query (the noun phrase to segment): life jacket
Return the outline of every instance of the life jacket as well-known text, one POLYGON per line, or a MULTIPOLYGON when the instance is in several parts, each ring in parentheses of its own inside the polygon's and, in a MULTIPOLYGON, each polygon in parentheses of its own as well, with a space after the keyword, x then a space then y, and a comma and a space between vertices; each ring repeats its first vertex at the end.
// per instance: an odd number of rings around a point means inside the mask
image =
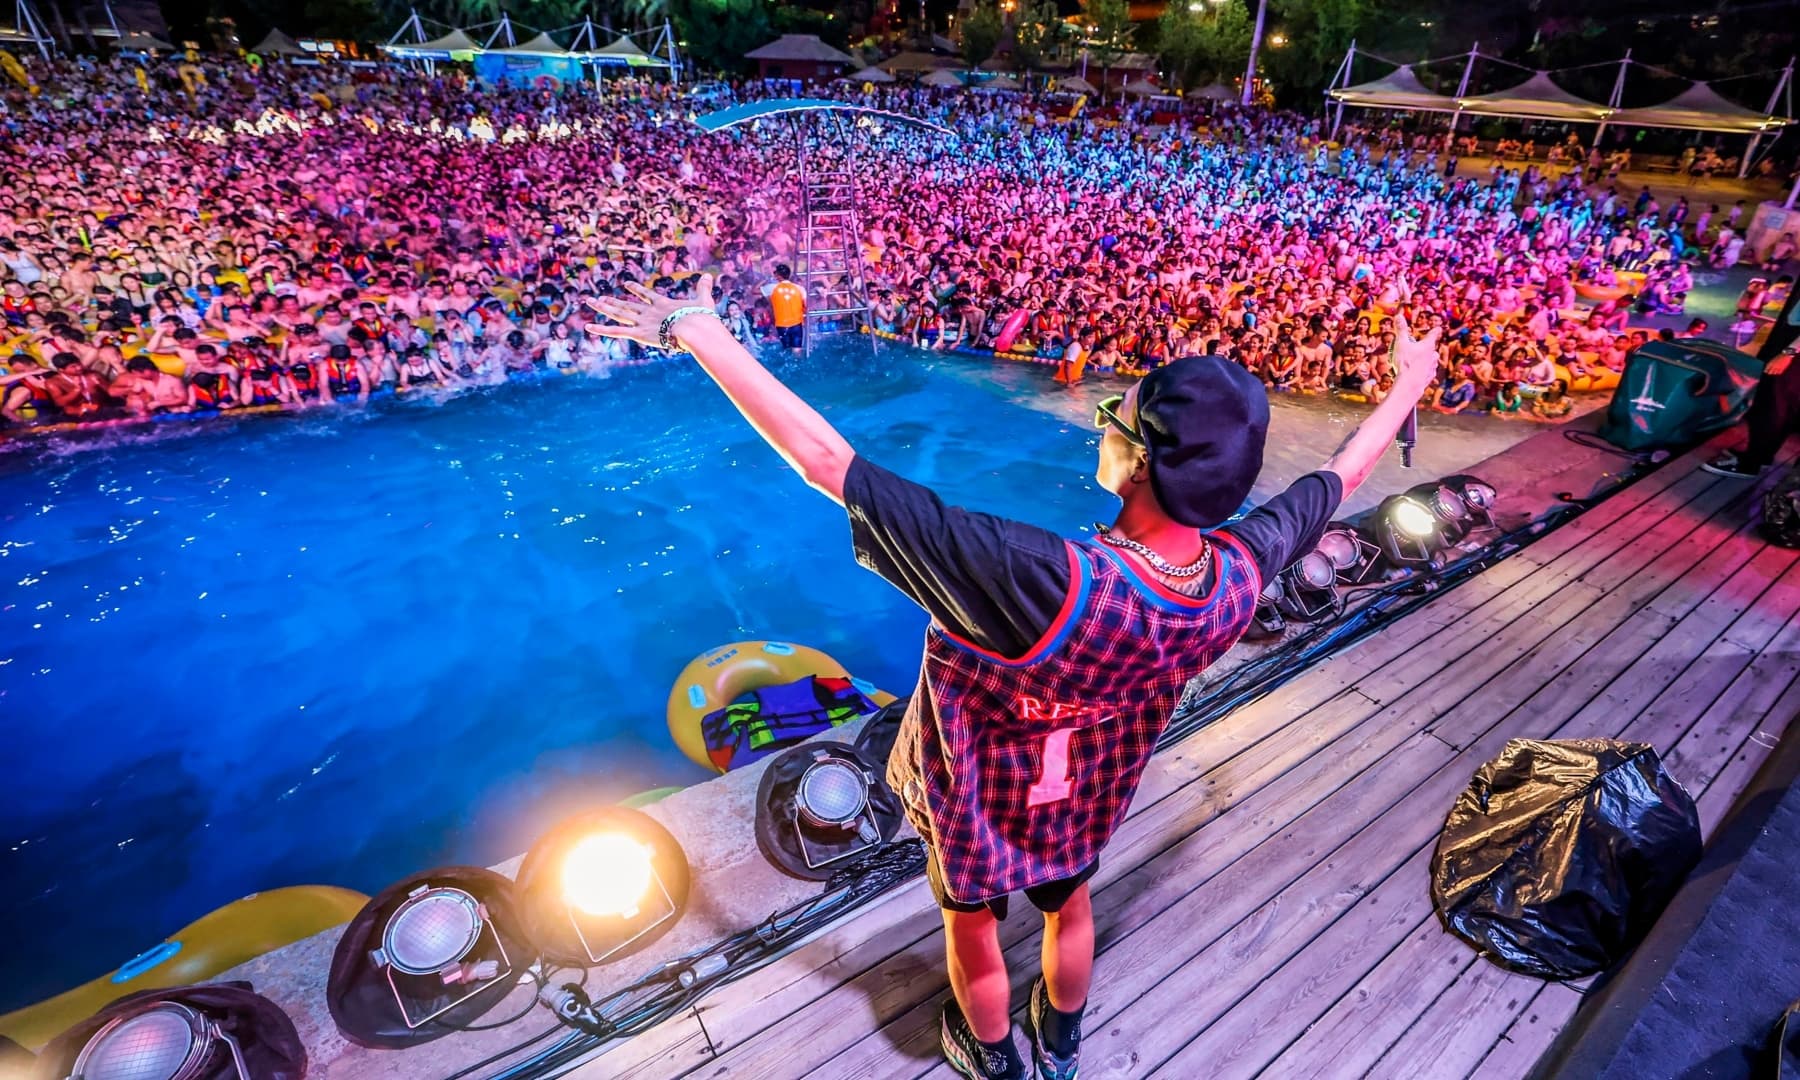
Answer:
POLYGON ((326 378, 333 393, 361 392, 361 373, 354 360, 338 360, 327 358, 324 362, 326 378))
POLYGON ((880 707, 850 678, 809 676, 794 682, 755 690, 702 718, 702 733, 711 761, 726 772, 771 755, 824 731, 878 711, 880 707))
POLYGON ((219 408, 231 404, 234 396, 231 390, 229 379, 214 372, 199 372, 193 378, 191 384, 195 394, 196 404, 201 407, 210 408, 219 408))
POLYGON ((1206 596, 1188 597, 1143 574, 1125 554, 1101 542, 1067 542, 1069 593, 1055 622, 1023 657, 998 657, 934 624, 927 629, 922 671, 888 764, 888 780, 939 860, 947 895, 962 903, 978 903, 1022 889, 1071 877, 1091 865, 1124 818, 1145 766, 1189 679, 1231 649, 1250 623, 1262 585, 1255 559, 1227 530, 1210 534, 1215 580, 1206 596))
POLYGON ((384 319, 377 317, 373 319, 364 319, 360 318, 353 321, 353 327, 360 329, 372 340, 385 338, 388 333, 388 327, 384 319))
POLYGON ((289 370, 289 376, 298 392, 304 394, 318 394, 318 371, 310 365, 303 363, 296 363, 289 370))

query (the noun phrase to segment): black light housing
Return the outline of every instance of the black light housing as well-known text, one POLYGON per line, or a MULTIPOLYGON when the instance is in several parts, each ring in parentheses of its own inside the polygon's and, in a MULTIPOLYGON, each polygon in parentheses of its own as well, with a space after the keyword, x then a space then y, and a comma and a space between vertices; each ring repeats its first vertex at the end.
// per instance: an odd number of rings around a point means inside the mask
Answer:
POLYGON ((657 820, 640 811, 624 807, 607 807, 571 818, 541 837, 522 862, 518 879, 532 935, 547 956, 562 963, 581 966, 612 961, 642 949, 673 927, 684 911, 691 884, 690 867, 679 843, 657 820))
POLYGON ((519 910, 513 881, 481 867, 445 866, 408 876, 374 896, 345 928, 335 951, 325 994, 333 1019, 347 1040, 369 1048, 400 1050, 461 1030, 501 1002, 539 956, 519 910))
POLYGON ((772 863, 789 874, 809 880, 825 880, 841 865, 882 845, 896 834, 901 816, 899 802, 875 767, 854 748, 832 742, 810 742, 785 751, 769 762, 759 783, 756 830, 759 847, 772 863))
POLYGON ((271 1001, 253 992, 245 982, 228 982, 145 991, 122 998, 64 1032, 42 1049, 31 1075, 80 1080, 301 1080, 306 1070, 306 1054, 291 1020, 271 1001))

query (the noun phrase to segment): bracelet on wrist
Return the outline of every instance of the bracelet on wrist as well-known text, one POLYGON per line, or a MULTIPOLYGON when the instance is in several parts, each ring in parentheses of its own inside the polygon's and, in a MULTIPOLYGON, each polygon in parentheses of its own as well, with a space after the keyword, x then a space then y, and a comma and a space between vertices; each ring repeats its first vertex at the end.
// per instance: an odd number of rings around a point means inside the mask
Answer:
POLYGON ((687 306, 676 309, 665 317, 659 325, 658 336, 659 347, 665 351, 677 353, 691 351, 674 337, 672 332, 676 323, 680 320, 692 315, 705 315, 717 319, 717 313, 711 308, 703 306, 687 306))

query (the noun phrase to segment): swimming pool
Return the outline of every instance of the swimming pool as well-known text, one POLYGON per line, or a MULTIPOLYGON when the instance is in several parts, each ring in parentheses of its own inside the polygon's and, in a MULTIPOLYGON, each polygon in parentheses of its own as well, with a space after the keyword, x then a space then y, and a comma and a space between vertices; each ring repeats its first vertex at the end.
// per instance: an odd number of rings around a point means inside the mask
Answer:
MULTIPOLYGON (((292 884, 339 884, 371 892, 410 871, 447 862, 497 863, 565 814, 653 787, 705 778, 669 742, 662 712, 672 678, 695 653, 735 639, 779 637, 819 647, 883 688, 904 693, 914 681, 924 615, 852 560, 843 513, 794 477, 695 368, 674 362, 599 381, 556 379, 497 387, 441 401, 394 401, 293 415, 160 426, 150 434, 68 439, 0 453, 0 881, 0 918, 14 930, 0 1012, 105 972, 203 913, 252 891, 292 884)), ((1116 505, 1093 482, 1093 402, 1118 384, 1056 387, 1046 369, 844 344, 781 368, 871 459, 936 486, 945 498, 1074 533, 1116 505)), ((1284 484, 1324 458, 1364 410, 1332 402, 1278 403, 1266 487, 1284 484)), ((1532 433, 1529 425, 1430 416, 1416 479, 1460 468, 1532 433)))

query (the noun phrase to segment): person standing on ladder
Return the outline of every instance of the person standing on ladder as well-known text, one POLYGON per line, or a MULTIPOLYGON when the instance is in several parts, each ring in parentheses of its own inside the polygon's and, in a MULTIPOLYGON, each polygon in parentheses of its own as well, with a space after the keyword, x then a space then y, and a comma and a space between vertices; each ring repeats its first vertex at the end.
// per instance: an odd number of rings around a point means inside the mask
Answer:
POLYGON ((947 506, 935 493, 861 458, 837 430, 734 340, 715 314, 712 276, 705 275, 695 300, 672 300, 631 282, 630 294, 589 301, 611 324, 590 323, 588 331, 692 354, 748 421, 809 484, 847 509, 856 560, 893 584, 930 613, 920 680, 906 710, 886 773, 926 845, 928 882, 943 913, 952 991, 939 1029, 944 1054, 958 1073, 979 1080, 1027 1075, 1011 1031, 1011 986, 997 931, 1011 893, 1021 891, 1044 915, 1043 974, 1031 987, 1028 1010, 1032 1054, 1039 1077, 1072 1080, 1077 1075, 1080 1023, 1093 975, 1095 928, 1088 885, 1188 681, 1233 646, 1249 624, 1264 584, 1313 549, 1344 495, 1365 481, 1436 373, 1438 332, 1416 342, 1396 315, 1395 386, 1331 459, 1259 507, 1236 519, 1260 473, 1270 412, 1265 387, 1245 369, 1218 356, 1186 356, 1153 371, 1126 392, 1099 402, 1097 481, 1124 503, 1113 524, 1092 537, 1069 541, 1041 527, 947 506))
POLYGON ((780 344, 787 349, 797 351, 804 346, 804 327, 806 316, 806 294, 804 288, 793 280, 793 271, 784 263, 775 267, 776 282, 766 288, 773 314, 773 322, 780 344))

